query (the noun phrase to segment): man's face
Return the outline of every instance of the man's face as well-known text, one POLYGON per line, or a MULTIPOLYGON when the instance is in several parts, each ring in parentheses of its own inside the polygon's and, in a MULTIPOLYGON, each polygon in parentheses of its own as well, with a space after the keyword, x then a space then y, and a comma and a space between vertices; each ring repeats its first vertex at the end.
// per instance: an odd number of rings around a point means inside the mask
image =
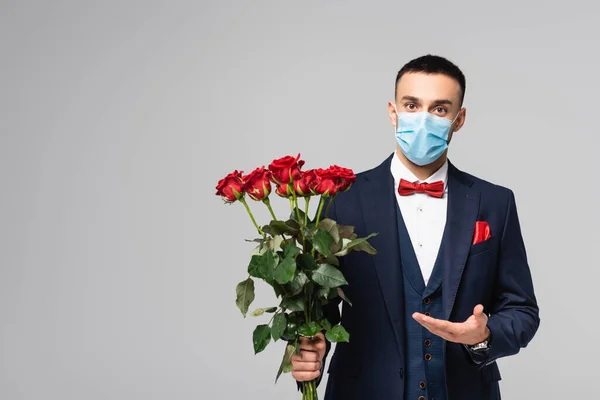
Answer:
MULTIPOLYGON (((453 133, 459 130, 464 123, 466 115, 466 110, 461 107, 461 89, 459 83, 454 79, 442 74, 408 73, 402 76, 398 82, 396 98, 396 107, 398 112, 420 112, 425 111, 438 116, 452 120, 456 117, 448 138, 449 143, 453 133)), ((389 115, 391 123, 395 126, 397 122, 394 105, 391 101, 388 106, 389 115)))

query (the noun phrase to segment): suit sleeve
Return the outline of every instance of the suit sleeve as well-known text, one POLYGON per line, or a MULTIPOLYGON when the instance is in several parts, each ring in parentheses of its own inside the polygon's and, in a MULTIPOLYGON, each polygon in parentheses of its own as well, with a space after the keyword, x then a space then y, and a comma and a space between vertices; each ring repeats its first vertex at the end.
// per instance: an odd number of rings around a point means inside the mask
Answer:
POLYGON ((528 263, 517 211, 514 194, 510 189, 504 227, 501 239, 496 279, 494 287, 493 301, 489 310, 490 314, 487 325, 491 333, 489 350, 483 354, 479 354, 469 351, 472 360, 477 364, 488 365, 498 358, 514 355, 527 346, 537 331, 540 323, 539 310, 534 291, 531 273, 528 263))
MULTIPOLYGON (((323 310, 324 318, 330 322, 332 326, 340 323, 341 319, 339 308, 339 306, 341 299, 339 298, 333 299, 323 306, 323 310)), ((325 372, 325 368, 326 360, 330 352, 332 346, 330 342, 326 339, 326 351, 322 360, 320 374, 317 380, 317 386, 319 385, 325 372)), ((331 205, 327 217, 337 222, 337 216, 335 206, 337 204, 328 197, 324 204, 323 210, 327 210, 329 202, 331 201, 331 205)), ((340 269, 343 270, 343 257, 339 257, 340 269)), ((302 392, 302 382, 297 382, 298 390, 302 392)))

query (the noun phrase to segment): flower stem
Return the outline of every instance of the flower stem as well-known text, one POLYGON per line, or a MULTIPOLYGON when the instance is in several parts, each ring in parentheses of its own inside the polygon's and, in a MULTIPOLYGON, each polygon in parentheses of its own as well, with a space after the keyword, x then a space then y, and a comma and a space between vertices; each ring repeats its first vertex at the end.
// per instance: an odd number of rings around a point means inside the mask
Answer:
MULTIPOLYGON (((293 188, 292 190, 294 205, 298 222, 300 224, 302 224, 302 219, 301 221, 298 205, 298 201, 294 187, 294 186, 291 187, 293 188)), ((292 184, 293 186, 293 183, 292 184)))
POLYGON ((309 207, 310 197, 305 197, 305 216, 304 225, 307 226, 308 224, 308 217, 309 207))
POLYGON ((251 219, 259 234, 263 236, 264 237, 266 236, 264 232, 261 230, 256 221, 245 199, 243 197, 238 200, 245 206, 245 207, 251 219))
POLYGON ((316 380, 313 380, 309 381, 304 381, 303 386, 303 394, 302 399, 305 400, 316 400, 318 399, 316 387, 316 380))
POLYGON ((329 213, 329 211, 333 202, 335 198, 335 197, 337 194, 333 196, 330 201, 327 207, 325 212, 325 216, 328 217, 329 213))
POLYGON ((268 197, 262 200, 263 202, 267 207, 273 219, 273 220, 277 221, 277 219, 275 215, 271 206, 270 201, 268 197))
POLYGON ((320 221, 321 214, 324 204, 324 199, 325 198, 321 197, 318 210, 316 222, 316 225, 317 229, 320 221))
POLYGON ((307 287, 305 284, 304 289, 304 295, 306 302, 304 310, 305 316, 305 323, 307 323, 307 325, 310 321, 310 299, 308 299, 307 287))
MULTIPOLYGON (((318 209, 315 227, 315 229, 318 229, 319 221, 320 223, 320 218, 322 210, 324 204, 323 200, 324 198, 325 197, 321 196, 318 209)), ((311 254, 314 258, 315 249, 313 246, 311 253, 311 254)))

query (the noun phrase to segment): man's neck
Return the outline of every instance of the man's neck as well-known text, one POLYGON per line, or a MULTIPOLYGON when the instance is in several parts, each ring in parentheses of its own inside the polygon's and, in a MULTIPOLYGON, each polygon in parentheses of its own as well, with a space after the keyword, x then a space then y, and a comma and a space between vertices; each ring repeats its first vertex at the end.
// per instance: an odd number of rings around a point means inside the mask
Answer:
POLYGON ((420 166, 413 163, 409 160, 406 157, 398 147, 396 150, 396 155, 405 167, 410 171, 420 180, 424 180, 431 176, 445 163, 447 156, 447 151, 434 162, 430 164, 424 166, 420 166))

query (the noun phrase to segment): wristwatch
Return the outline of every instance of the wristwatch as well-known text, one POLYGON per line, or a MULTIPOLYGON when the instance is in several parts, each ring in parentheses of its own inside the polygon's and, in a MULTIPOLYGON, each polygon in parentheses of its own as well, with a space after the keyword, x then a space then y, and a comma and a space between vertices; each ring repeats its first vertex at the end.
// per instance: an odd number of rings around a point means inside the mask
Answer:
POLYGON ((487 339, 482 342, 473 345, 469 345, 469 349, 473 351, 483 350, 487 350, 489 348, 488 341, 487 339))
POLYGON ((470 350, 482 352, 488 350, 491 346, 491 333, 490 331, 488 338, 481 342, 473 345, 467 345, 470 350))

